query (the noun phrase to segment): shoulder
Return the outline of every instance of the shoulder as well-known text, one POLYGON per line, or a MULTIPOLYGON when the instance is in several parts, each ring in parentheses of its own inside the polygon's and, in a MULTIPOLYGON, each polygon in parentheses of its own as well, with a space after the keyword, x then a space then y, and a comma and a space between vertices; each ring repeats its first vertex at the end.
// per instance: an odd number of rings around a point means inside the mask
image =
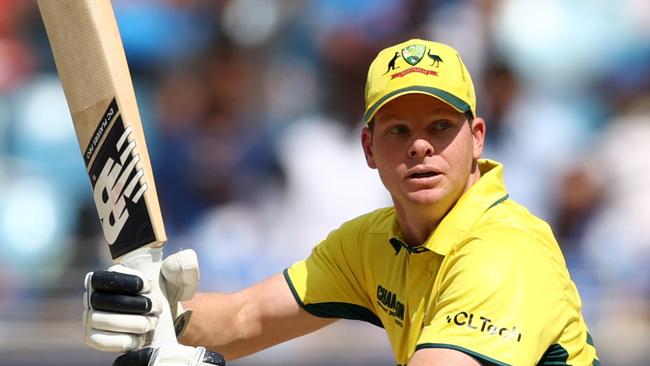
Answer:
POLYGON ((493 208, 493 212, 469 231, 467 237, 451 249, 445 260, 445 271, 463 271, 463 278, 471 279, 484 286, 495 289, 506 284, 513 286, 526 282, 531 286, 541 286, 541 288, 555 287, 559 291, 564 287, 569 279, 564 258, 548 224, 530 213, 523 207, 513 202, 506 202, 493 208))
POLYGON ((377 209, 371 212, 367 213, 345 222, 338 228, 330 232, 328 238, 348 239, 354 241, 359 241, 369 235, 388 235, 395 220, 395 211, 394 207, 386 207, 377 209))
POLYGON ((567 299, 570 295, 571 284, 565 266, 546 250, 529 239, 525 233, 515 231, 508 237, 501 237, 498 241, 491 238, 478 238, 472 239, 448 255, 443 261, 440 271, 438 303, 454 302, 459 306, 458 310, 473 309, 491 309, 488 314, 497 318, 519 317, 529 319, 534 318, 545 327, 552 323, 551 318, 556 319, 554 327, 561 327, 563 315, 567 309, 567 299))
POLYGON ((371 249, 372 244, 378 241, 383 237, 388 237, 395 214, 395 209, 391 207, 386 207, 367 213, 345 222, 339 227, 331 231, 312 251, 312 256, 322 255, 331 256, 358 257, 362 256, 362 253, 371 249))
POLYGON ((526 260, 539 259, 539 257, 551 257, 564 263, 561 251, 549 224, 531 213, 525 207, 511 199, 509 199, 491 208, 482 217, 469 231, 467 236, 469 240, 456 247, 460 250, 469 251, 488 251, 494 255, 501 255, 507 258, 526 260), (463 244, 474 242, 473 245, 463 249, 463 244))

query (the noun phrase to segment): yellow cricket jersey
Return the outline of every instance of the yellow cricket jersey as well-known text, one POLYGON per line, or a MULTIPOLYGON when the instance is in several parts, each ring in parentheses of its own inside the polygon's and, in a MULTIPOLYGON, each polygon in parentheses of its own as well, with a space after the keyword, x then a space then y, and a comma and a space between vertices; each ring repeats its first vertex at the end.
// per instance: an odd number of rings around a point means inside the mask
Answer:
POLYGON ((307 259, 294 264, 283 273, 298 303, 311 314, 321 317, 363 320, 385 328, 398 365, 406 365, 416 350, 427 348, 447 348, 461 351, 477 359, 484 365, 599 365, 596 351, 581 312, 581 300, 567 270, 563 256, 548 225, 508 197, 502 178, 502 166, 494 161, 480 160, 481 177, 461 198, 423 245, 410 248, 403 243, 394 208, 380 209, 345 223, 318 245, 307 259))

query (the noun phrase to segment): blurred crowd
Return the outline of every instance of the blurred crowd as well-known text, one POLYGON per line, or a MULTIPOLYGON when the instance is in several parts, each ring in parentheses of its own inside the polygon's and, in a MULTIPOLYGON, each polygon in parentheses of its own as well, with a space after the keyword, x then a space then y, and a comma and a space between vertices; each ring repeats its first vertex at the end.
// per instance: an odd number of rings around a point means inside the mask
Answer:
MULTIPOLYGON (((189 247, 199 251, 203 290, 233 291, 279 271, 306 255, 319 240, 347 219, 391 203, 376 174, 365 165, 359 138, 367 67, 380 48, 410 38, 426 38, 451 44, 460 51, 476 83, 479 113, 488 125, 485 157, 503 162, 510 196, 552 225, 581 294, 584 310, 604 365, 641 365, 650 363, 650 171, 646 160, 650 155, 650 3, 644 0, 571 0, 400 0, 113 0, 143 119, 169 241, 167 252, 189 247)), ((35 2, 0 0, 0 355, 3 348, 3 322, 66 318, 77 320, 81 313, 47 306, 49 296, 78 297, 83 273, 110 265, 67 108, 35 2)))

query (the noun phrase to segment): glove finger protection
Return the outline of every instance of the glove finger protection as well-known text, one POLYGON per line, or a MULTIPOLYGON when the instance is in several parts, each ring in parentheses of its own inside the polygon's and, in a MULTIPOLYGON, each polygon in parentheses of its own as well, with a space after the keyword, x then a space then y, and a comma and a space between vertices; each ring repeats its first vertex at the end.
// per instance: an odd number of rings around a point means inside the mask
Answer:
POLYGON ((147 344, 148 334, 156 328, 163 301, 152 294, 152 280, 160 280, 166 291, 178 335, 188 322, 191 311, 183 309, 179 301, 190 300, 198 288, 199 274, 198 260, 193 250, 183 250, 166 258, 161 265, 161 277, 157 279, 149 279, 141 272, 120 264, 113 265, 106 271, 88 272, 84 281, 85 290, 83 319, 86 345, 101 351, 120 352, 131 351, 142 347, 147 344))
POLYGON ((142 316, 126 314, 117 317, 118 314, 92 310, 89 310, 88 317, 94 329, 110 332, 137 334, 144 334, 154 329, 158 323, 158 318, 151 316, 142 316))
MULTIPOLYGON (((83 319, 86 345, 102 351, 123 352, 134 350, 143 347, 147 342, 147 335, 158 325, 158 315, 161 311, 162 301, 151 294, 152 279, 147 278, 143 273, 120 264, 111 266, 107 271, 90 272, 85 277, 84 310, 83 319)), ((188 300, 193 296, 198 285, 199 276, 198 261, 195 252, 191 250, 184 250, 168 257, 163 261, 161 269, 163 285, 166 290, 172 313, 178 333, 188 321, 191 311, 182 308, 179 301, 188 300)))
POLYGON ((84 281, 85 291, 83 299, 84 311, 82 320, 84 327, 85 344, 100 351, 119 352, 141 348, 146 342, 145 335, 156 327, 158 320, 157 315, 160 311, 161 307, 160 301, 150 296, 151 282, 140 272, 121 265, 113 265, 106 271, 91 272, 87 274, 84 281))
POLYGON ((190 300, 194 295, 198 286, 200 275, 197 255, 194 251, 187 249, 179 252, 165 259, 161 266, 161 273, 165 280, 165 284, 175 328, 177 336, 181 334, 188 323, 192 314, 192 310, 183 308, 181 301, 190 300))
POLYGON ((175 304, 181 301, 186 301, 192 298, 197 289, 200 277, 198 259, 195 251, 188 249, 176 253, 163 260, 161 267, 161 272, 165 280, 167 294, 170 304, 175 304))
POLYGON ((180 345, 168 345, 155 348, 149 347, 134 351, 128 352, 120 356, 114 361, 113 366, 209 366, 213 365, 222 366, 226 365, 225 360, 221 354, 207 350, 203 347, 192 347, 180 345))

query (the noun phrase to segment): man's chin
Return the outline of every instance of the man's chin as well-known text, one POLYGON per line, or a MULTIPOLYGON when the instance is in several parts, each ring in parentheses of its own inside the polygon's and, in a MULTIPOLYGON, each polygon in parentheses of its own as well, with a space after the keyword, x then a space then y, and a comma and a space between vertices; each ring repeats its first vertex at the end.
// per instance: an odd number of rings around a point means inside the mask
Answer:
POLYGON ((407 199, 410 203, 414 205, 427 206, 436 206, 441 204, 444 200, 445 195, 441 191, 436 189, 430 190, 420 190, 415 192, 411 192, 407 194, 407 199))

